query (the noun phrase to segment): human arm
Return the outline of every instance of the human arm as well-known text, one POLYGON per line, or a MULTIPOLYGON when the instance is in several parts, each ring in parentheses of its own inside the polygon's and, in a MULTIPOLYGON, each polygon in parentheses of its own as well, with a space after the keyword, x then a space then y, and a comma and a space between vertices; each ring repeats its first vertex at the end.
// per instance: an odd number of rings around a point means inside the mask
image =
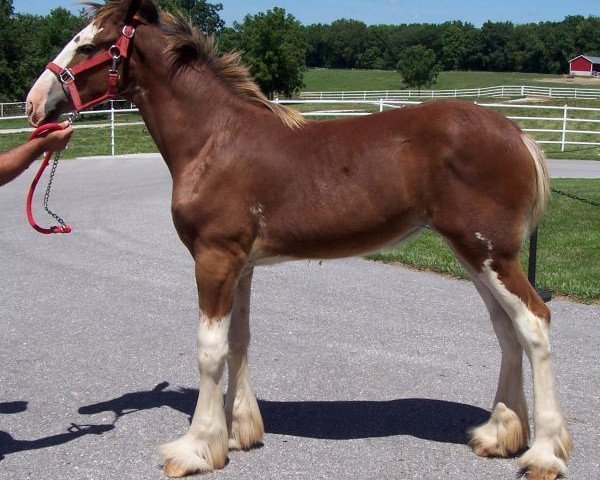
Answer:
POLYGON ((51 132, 41 137, 32 140, 9 151, 4 153, 0 153, 0 186, 5 184, 17 177, 36 159, 46 151, 56 151, 63 150, 66 146, 73 132, 72 127, 68 126, 68 122, 63 122, 64 129, 51 132))

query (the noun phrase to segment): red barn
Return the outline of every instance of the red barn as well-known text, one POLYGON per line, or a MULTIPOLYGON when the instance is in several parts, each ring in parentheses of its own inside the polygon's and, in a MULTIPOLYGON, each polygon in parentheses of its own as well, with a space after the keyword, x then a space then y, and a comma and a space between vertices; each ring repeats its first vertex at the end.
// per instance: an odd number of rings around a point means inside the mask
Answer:
POLYGON ((570 60, 570 75, 589 76, 595 76, 600 77, 600 57, 595 57, 587 55, 581 55, 570 60))

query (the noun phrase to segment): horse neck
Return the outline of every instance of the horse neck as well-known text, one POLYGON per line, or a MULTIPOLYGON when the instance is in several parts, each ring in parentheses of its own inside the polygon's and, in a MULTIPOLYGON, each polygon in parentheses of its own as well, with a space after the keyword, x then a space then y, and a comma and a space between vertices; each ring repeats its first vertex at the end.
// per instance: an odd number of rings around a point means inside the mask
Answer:
MULTIPOLYGON (((232 117, 232 95, 220 82, 207 66, 194 67, 194 70, 183 71, 172 78, 167 62, 162 59, 158 61, 136 61, 134 76, 136 87, 131 99, 138 107, 148 129, 173 176, 184 169, 189 162, 193 161, 220 125, 232 117)), ((144 58, 160 58, 163 54, 158 52, 154 55, 144 52, 144 58)), ((158 46, 157 50, 162 52, 165 46, 158 46)))

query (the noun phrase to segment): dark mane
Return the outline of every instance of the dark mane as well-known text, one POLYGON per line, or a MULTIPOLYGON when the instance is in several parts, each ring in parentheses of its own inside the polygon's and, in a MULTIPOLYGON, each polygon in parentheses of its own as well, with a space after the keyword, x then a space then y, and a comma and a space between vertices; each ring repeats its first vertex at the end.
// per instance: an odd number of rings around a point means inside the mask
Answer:
MULTIPOLYGON (((236 95, 271 111, 286 125, 291 128, 299 127, 306 122, 303 116, 295 110, 270 102, 260 89, 253 79, 248 68, 241 62, 241 56, 239 52, 230 52, 219 55, 214 36, 207 36, 199 32, 192 24, 190 20, 181 13, 175 14, 161 12, 160 19, 144 18, 152 23, 158 21, 162 30, 168 38, 168 45, 166 52, 169 58, 174 75, 186 70, 192 63, 199 63, 208 66, 220 80, 232 90, 236 95)), ((121 2, 117 0, 108 0, 105 5, 93 4, 87 4, 91 9, 95 22, 101 23, 115 13, 121 2)), ((151 12, 146 16, 154 16, 151 12)))

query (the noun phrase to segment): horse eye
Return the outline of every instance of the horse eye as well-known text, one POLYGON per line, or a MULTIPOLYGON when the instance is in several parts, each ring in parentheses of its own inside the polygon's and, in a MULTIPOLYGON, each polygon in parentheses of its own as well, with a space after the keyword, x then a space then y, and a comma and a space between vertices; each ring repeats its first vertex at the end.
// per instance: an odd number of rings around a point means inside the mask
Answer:
POLYGON ((85 44, 87 45, 83 45, 77 48, 77 52, 79 53, 86 54, 91 54, 95 52, 96 51, 96 47, 94 45, 90 44, 85 44))

